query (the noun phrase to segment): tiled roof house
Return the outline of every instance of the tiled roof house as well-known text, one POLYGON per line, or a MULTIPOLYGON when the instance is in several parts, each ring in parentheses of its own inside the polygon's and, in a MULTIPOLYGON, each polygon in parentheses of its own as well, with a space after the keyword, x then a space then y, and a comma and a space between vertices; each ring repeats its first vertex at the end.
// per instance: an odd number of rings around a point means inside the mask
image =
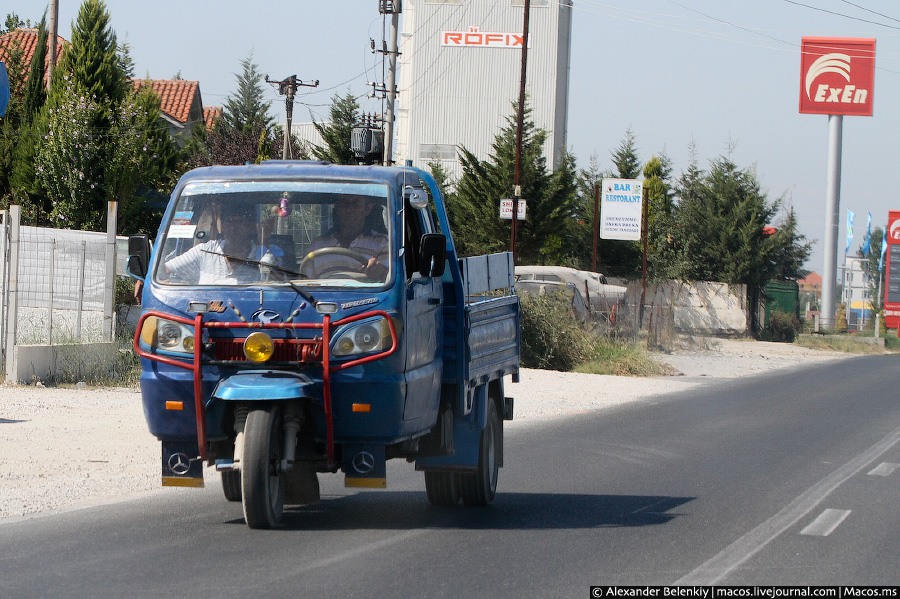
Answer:
MULTIPOLYGON (((210 107, 206 109, 203 106, 198 81, 176 80, 151 80, 150 83, 161 100, 161 111, 170 133, 180 144, 184 144, 190 136, 194 125, 198 123, 205 123, 209 128, 222 112, 221 107, 210 107)), ((6 61, 11 48, 18 47, 23 48, 25 65, 30 63, 37 44, 37 29, 18 29, 0 37, 0 60, 6 61)), ((70 42, 58 36, 57 56, 61 56, 63 50, 70 42)), ((146 84, 144 80, 134 79, 133 84, 137 89, 146 84)))
POLYGON ((152 86, 153 90, 161 98, 161 110, 172 137, 182 144, 189 138, 195 124, 205 122, 205 111, 203 106, 198 81, 177 80, 142 80, 134 79, 133 83, 136 89, 148 83, 152 86))
MULTIPOLYGON (((38 33, 36 28, 24 28, 14 30, 4 35, 0 36, 0 60, 8 64, 10 53, 15 48, 20 48, 23 52, 23 63, 27 73, 37 45, 38 33)), ((56 52, 58 61, 69 42, 60 36, 57 36, 56 52)), ((49 51, 45 59, 45 70, 49 63, 49 51)))
POLYGON ((799 288, 803 292, 810 292, 815 293, 817 297, 821 294, 822 278, 817 272, 810 272, 806 277, 798 281, 799 288))

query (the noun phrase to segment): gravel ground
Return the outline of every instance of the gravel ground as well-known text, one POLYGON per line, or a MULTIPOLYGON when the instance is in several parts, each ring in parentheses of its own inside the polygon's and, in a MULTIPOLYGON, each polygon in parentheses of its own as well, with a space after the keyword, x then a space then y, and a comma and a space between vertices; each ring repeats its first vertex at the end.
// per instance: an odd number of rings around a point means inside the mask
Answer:
MULTIPOLYGON (((31 386, 0 386, 0 523, 40 514, 111 502, 150 492, 159 492, 159 442, 147 432, 138 390, 121 388, 46 388, 31 386)), ((515 420, 508 425, 510 430, 547 420, 599 410, 626 402, 684 390, 725 378, 744 377, 813 362, 839 359, 847 354, 811 350, 793 345, 737 340, 706 340, 700 346, 677 350, 670 354, 652 354, 655 359, 671 366, 678 374, 672 376, 635 378, 524 369, 519 384, 508 384, 506 392, 515 398, 515 420)), ((206 468, 207 477, 217 476, 213 470, 206 468)))

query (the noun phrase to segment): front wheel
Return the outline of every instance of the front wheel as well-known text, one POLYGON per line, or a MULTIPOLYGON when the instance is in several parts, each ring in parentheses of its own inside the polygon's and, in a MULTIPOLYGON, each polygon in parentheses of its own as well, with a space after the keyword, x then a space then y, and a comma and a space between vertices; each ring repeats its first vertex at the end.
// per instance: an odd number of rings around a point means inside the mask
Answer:
POLYGON ((493 502, 496 494, 502 437, 500 428, 501 424, 498 415, 495 402, 489 398, 487 402, 487 425, 481 435, 477 468, 475 472, 456 475, 462 500, 465 505, 487 505, 493 502))
POLYGON ((279 408, 275 406, 253 409, 247 416, 244 432, 244 443, 241 470, 241 487, 245 520, 248 526, 255 529, 261 528, 266 529, 279 527, 282 519, 284 496, 284 481, 280 469, 283 428, 283 420, 279 408))

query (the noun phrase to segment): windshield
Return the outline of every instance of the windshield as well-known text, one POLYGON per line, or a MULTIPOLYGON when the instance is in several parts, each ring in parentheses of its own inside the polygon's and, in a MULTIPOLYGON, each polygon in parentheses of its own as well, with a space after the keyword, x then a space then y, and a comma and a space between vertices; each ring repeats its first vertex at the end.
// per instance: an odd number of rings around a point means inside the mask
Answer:
POLYGON ((389 238, 386 216, 388 188, 382 184, 311 181, 201 182, 187 184, 180 194, 170 220, 166 223, 161 257, 156 268, 155 281, 170 285, 214 285, 219 286, 282 283, 301 280, 304 286, 375 287, 383 285, 390 275, 389 238))

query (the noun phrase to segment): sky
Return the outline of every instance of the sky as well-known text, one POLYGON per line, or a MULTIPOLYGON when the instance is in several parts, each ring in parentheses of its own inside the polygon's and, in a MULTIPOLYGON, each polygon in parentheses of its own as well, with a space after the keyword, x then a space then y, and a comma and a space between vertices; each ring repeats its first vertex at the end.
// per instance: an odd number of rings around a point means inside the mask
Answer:
MULTIPOLYGON (((900 210, 895 173, 900 135, 900 5, 893 0, 574 0, 567 143, 581 168, 587 168, 593 156, 604 171, 613 169, 611 155, 631 129, 642 162, 663 151, 671 160, 676 176, 687 169, 693 157, 703 169, 716 157, 727 156, 741 168, 753 168, 771 202, 779 198, 796 211, 802 235, 815 244, 806 268, 823 272, 828 138, 828 116, 799 113, 801 39, 804 35, 876 38, 874 117, 845 116, 843 122, 838 264, 844 263, 847 209, 856 213, 850 255, 854 255, 864 238, 867 212, 872 212, 873 226, 886 226, 888 210, 900 210)), ((319 80, 317 88, 300 88, 294 110, 294 122, 326 119, 333 95, 358 94, 364 112, 381 111, 380 102, 366 97, 370 81, 384 81, 381 55, 370 52, 370 38, 379 48, 388 31, 375 0, 237 2, 233 0, 154 1, 106 0, 114 32, 130 45, 136 76, 163 79, 175 76, 199 81, 204 105, 220 105, 235 91, 242 60, 251 55, 261 72, 276 80, 293 75, 304 81, 319 80)), ((5 0, 3 13, 14 12, 24 19, 39 20, 44 6, 37 0, 5 0)), ((59 0, 59 34, 68 40, 80 2, 59 0)), ((284 102, 273 87, 265 88, 274 116, 281 116, 284 102)))

